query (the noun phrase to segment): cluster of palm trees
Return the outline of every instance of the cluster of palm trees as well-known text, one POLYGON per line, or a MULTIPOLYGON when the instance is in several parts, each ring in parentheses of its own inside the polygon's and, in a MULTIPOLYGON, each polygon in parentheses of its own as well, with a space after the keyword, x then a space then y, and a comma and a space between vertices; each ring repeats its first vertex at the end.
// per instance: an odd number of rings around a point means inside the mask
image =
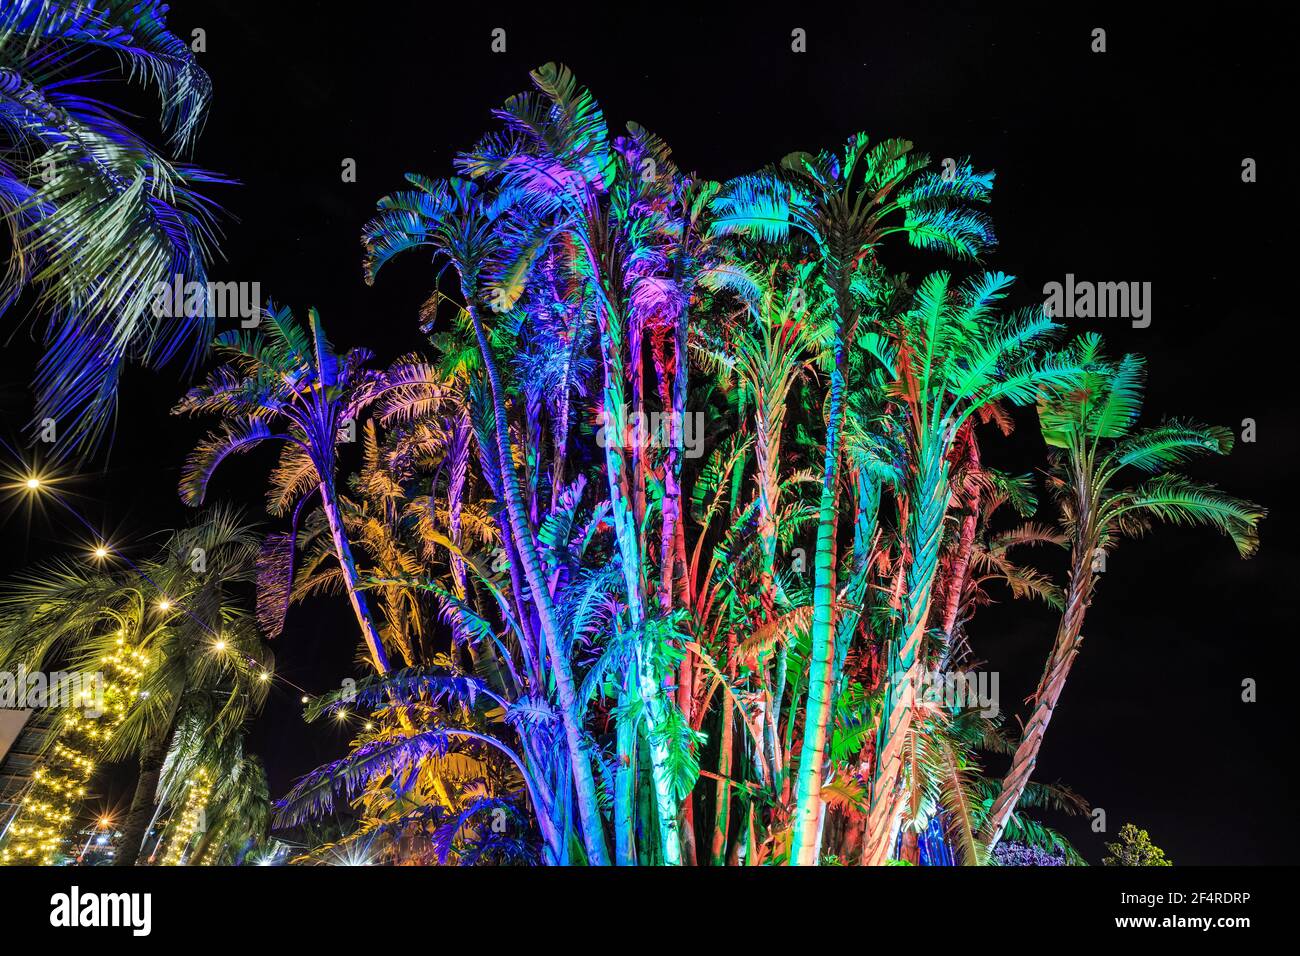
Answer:
MULTIPOLYGON (((988 863, 1003 840, 1076 859, 1068 842, 1025 810, 1086 808, 1071 790, 1033 779, 1034 764, 1076 655, 1105 554, 1157 521, 1209 525, 1251 555, 1263 509, 1181 474, 1190 458, 1230 451, 1230 432, 1180 418, 1142 426, 1142 358, 1108 356, 1094 333, 1072 337, 1039 303, 1012 309, 1013 278, 979 266, 996 244, 987 208, 994 180, 965 161, 937 164, 906 141, 853 135, 841 149, 799 154, 723 184, 678 169, 665 142, 634 123, 615 136, 594 96, 562 65, 547 64, 495 113, 495 128, 455 159, 450 179, 408 174, 409 188, 384 197, 363 232, 366 281, 407 250, 431 256, 430 295, 420 313, 430 348, 379 369, 368 350, 336 351, 320 318, 268 304, 257 326, 216 337, 217 364, 174 411, 218 420, 184 466, 181 497, 198 506, 225 457, 268 442, 280 446, 266 501, 279 526, 249 551, 246 529, 222 510, 184 535, 227 532, 239 557, 201 582, 175 581, 198 618, 240 638, 231 661, 211 657, 211 640, 174 615, 155 623, 127 588, 77 597, 83 581, 30 582, 3 622, 5 660, 43 661, 62 642, 93 644, 106 608, 167 660, 121 749, 139 754, 141 776, 131 820, 147 823, 175 780, 203 765, 210 779, 251 780, 211 799, 230 808, 231 824, 201 848, 215 861, 255 833, 265 788, 237 730, 259 700, 253 669, 266 652, 220 582, 256 576, 258 628, 276 637, 295 602, 315 593, 345 597, 356 620, 367 675, 308 703, 307 716, 359 721, 348 755, 302 778, 275 807, 274 826, 301 834, 342 814, 346 832, 303 853, 303 862, 330 862, 343 853, 405 863, 720 865, 924 862, 935 845, 961 864, 988 863), (977 667, 975 611, 1002 595, 1044 601, 1061 617, 1023 727, 973 702, 923 691, 977 667), (1033 413, 1049 450, 1043 514, 1037 478, 989 468, 980 449, 1014 427, 1033 413), (1061 584, 1021 560, 1030 546, 1068 549, 1068 576, 1061 584), (937 260, 918 281, 890 267, 903 243, 937 260), (984 771, 989 757, 1010 765, 1003 777, 984 771)), ((103 328, 130 354, 153 360, 157 336, 130 323, 131 303, 118 296, 73 351, 56 343, 50 363, 79 363, 103 328)), ((203 90, 191 63, 152 71, 184 141, 203 90)), ((0 22, 0 55, 66 26, 42 4, 20 4, 0 22)), ((40 401, 55 418, 82 407, 81 381, 113 386, 88 365, 40 401)), ((46 245, 25 233, 30 202, 5 186, 6 219, 36 256, 46 245)), ((80 328, 77 296, 51 307, 52 327, 80 328)), ((56 260, 25 280, 67 286, 56 260)), ((95 403, 74 434, 93 441, 102 409, 95 403)), ((5 105, 33 95, 4 71, 5 105)), ((163 165, 138 162, 146 193, 163 165)))
POLYGON ((220 413, 225 423, 191 457, 182 488, 194 500, 223 456, 269 438, 286 442, 271 483, 271 507, 290 522, 263 550, 263 623, 278 629, 288 601, 331 587, 349 596, 374 674, 313 704, 310 715, 364 710, 369 720, 346 757, 304 778, 278 806, 278 824, 290 828, 335 811, 341 794, 360 810, 350 841, 408 860, 650 864, 918 861, 921 833, 937 834, 961 863, 984 863, 1003 838, 1071 854, 1060 835, 1021 813, 1031 807, 1084 808, 1073 792, 1030 779, 1033 765, 1078 647, 1099 557, 1155 519, 1212 525, 1250 555, 1262 510, 1172 470, 1194 455, 1229 451, 1226 430, 1178 420, 1140 428, 1141 358, 1110 359, 1093 333, 1062 343, 1063 328, 1039 305, 1006 310, 1013 279, 1000 273, 936 271, 916 283, 887 269, 888 248, 899 240, 963 263, 980 259, 995 242, 984 208, 993 180, 965 163, 938 169, 907 142, 854 136, 841 151, 804 154, 724 184, 679 171, 661 140, 635 124, 613 137, 595 100, 563 66, 547 65, 496 113, 500 126, 455 160, 458 178, 407 177, 412 188, 384 197, 363 234, 367 279, 408 249, 433 255, 432 291, 423 313, 433 351, 375 371, 362 351, 335 355, 314 312, 305 324, 270 308, 260 329, 218 339, 230 360, 184 398, 178 411, 220 413), (927 674, 955 674, 974 659, 969 622, 998 586, 1059 608, 1062 620, 1022 734, 973 703, 921 695, 927 674), (984 466, 979 445, 1011 429, 1013 406, 1034 407, 1052 455, 1047 474, 1060 522, 1039 521, 1035 480, 984 466), (1070 572, 1063 588, 1011 556, 1031 544, 1070 549, 1070 572), (361 441, 363 467, 342 487, 336 476, 336 443, 361 441), (687 457, 688 415, 701 421, 705 455, 687 457), (1005 779, 983 774, 986 753, 1011 756, 1005 779))

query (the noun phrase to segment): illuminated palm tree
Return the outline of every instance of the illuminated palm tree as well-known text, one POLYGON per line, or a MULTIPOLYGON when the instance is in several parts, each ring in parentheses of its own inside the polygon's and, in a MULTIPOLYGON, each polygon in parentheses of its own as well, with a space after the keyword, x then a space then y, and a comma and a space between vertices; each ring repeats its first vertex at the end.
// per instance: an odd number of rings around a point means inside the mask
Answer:
POLYGON ((251 616, 235 602, 234 589, 252 582, 259 537, 234 510, 218 507, 204 514, 194 526, 173 533, 159 556, 134 568, 111 570, 67 566, 29 578, 9 594, 0 626, 0 659, 19 660, 36 669, 66 658, 92 666, 124 642, 146 653, 149 663, 139 683, 139 694, 101 754, 105 760, 137 759, 139 770, 132 801, 123 825, 117 865, 134 865, 159 798, 159 782, 166 756, 182 727, 201 727, 200 735, 213 744, 235 735, 265 699, 271 664, 251 616))
POLYGON ((98 56, 158 90, 170 146, 181 154, 191 148, 202 126, 212 85, 187 44, 166 28, 167 7, 158 0, 10 0, 0 10, 0 216, 12 242, 8 272, 0 282, 0 317, 26 288, 44 324, 47 348, 35 375, 35 423, 55 422, 63 454, 92 452, 114 419, 119 378, 126 362, 138 362, 155 368, 186 352, 196 360, 212 336, 212 318, 205 305, 173 318, 154 310, 158 285, 204 281, 217 236, 214 206, 194 188, 226 180, 191 165, 173 163, 120 121, 112 108, 75 90, 99 77, 75 74, 89 56, 98 56))
POLYGON ((809 298, 818 291, 811 279, 813 267, 807 265, 786 270, 790 274, 777 276, 782 265, 775 264, 758 274, 741 264, 709 271, 702 281, 712 289, 735 289, 745 301, 744 319, 728 315, 715 333, 699 345, 699 349, 735 373, 747 388, 754 419, 757 499, 757 530, 761 555, 759 591, 768 615, 777 608, 776 558, 781 477, 779 473, 784 425, 793 386, 812 358, 820 338, 830 329, 825 319, 831 303, 826 297, 809 298))
POLYGON ((1137 428, 1144 384, 1144 358, 1130 353, 1115 363, 1104 357, 1101 336, 1091 332, 1072 342, 1069 358, 1086 372, 1074 388, 1053 390, 1037 402, 1042 433, 1049 446, 1062 450, 1053 458, 1050 487, 1059 502, 1071 550, 1069 580, 1055 640, 1033 697, 1033 708, 986 824, 987 843, 996 846, 1029 781, 1048 725, 1081 644, 1084 619, 1106 557, 1122 537, 1142 534, 1155 521, 1212 527, 1231 538, 1242 558, 1250 557, 1258 547, 1258 525, 1267 512, 1259 506, 1178 474, 1173 468, 1200 455, 1230 453, 1234 440, 1228 429, 1175 418, 1151 427, 1137 428), (1134 484, 1123 483, 1130 472, 1146 476, 1134 484))
POLYGON ((215 341, 215 350, 228 361, 187 393, 172 412, 176 414, 217 414, 226 419, 222 431, 211 433, 189 456, 180 485, 181 498, 189 504, 202 504, 214 472, 229 455, 242 453, 266 441, 285 442, 268 499, 272 513, 291 512, 291 531, 274 539, 263 562, 259 599, 259 617, 272 636, 281 628, 292 585, 293 561, 300 518, 308 501, 318 492, 347 594, 376 672, 389 672, 388 656, 373 617, 340 510, 337 469, 338 444, 357 438, 361 416, 373 402, 404 389, 436 388, 437 373, 417 359, 400 362, 385 372, 365 368, 372 355, 366 348, 338 354, 325 335, 318 313, 311 308, 305 329, 289 310, 268 306, 257 329, 226 332, 215 341))
POLYGON ((778 168, 728 182, 715 204, 715 229, 724 234, 739 233, 781 243, 791 236, 810 243, 819 269, 816 280, 834 303, 834 314, 823 470, 816 547, 811 670, 797 793, 797 804, 791 862, 815 866, 822 808, 820 793, 835 674, 837 531, 843 418, 849 343, 857 329, 864 297, 871 295, 878 247, 889 236, 901 232, 918 248, 941 250, 960 258, 976 258, 995 241, 987 218, 971 205, 988 201, 993 174, 976 174, 967 163, 954 165, 951 172, 926 171, 930 158, 912 152, 911 142, 889 138, 871 147, 865 133, 850 138, 842 155, 829 151, 791 153, 778 168))
POLYGON ((1010 319, 998 319, 994 310, 1013 280, 1002 273, 985 274, 957 291, 946 272, 928 276, 916 293, 914 304, 884 336, 866 333, 863 344, 878 357, 892 380, 888 391, 902 411, 909 463, 904 483, 908 509, 904 531, 908 557, 898 633, 887 644, 884 703, 876 751, 866 849, 866 862, 883 863, 897 813, 903 747, 913 713, 913 699, 926 659, 923 643, 932 605, 932 591, 939 559, 942 529, 952 493, 949 480, 951 452, 959 430, 980 407, 999 402, 1025 404, 1034 400, 1041 389, 1074 381, 1077 369, 1066 357, 1040 357, 1040 349, 1058 327, 1042 309, 1027 309, 1010 319))
MULTIPOLYGON (((497 113, 506 130, 488 134, 457 163, 470 177, 493 177, 505 192, 528 198, 511 220, 510 242, 501 251, 506 265, 494 290, 497 311, 518 302, 533 262, 561 235, 574 243, 576 267, 587 279, 595 300, 602 374, 602 440, 612 522, 624 579, 630 629, 645 646, 635 653, 635 671, 624 688, 624 697, 634 697, 645 728, 661 852, 668 865, 682 862, 679 806, 685 794, 670 769, 674 746, 690 746, 676 705, 663 690, 666 676, 655 668, 670 657, 650 639, 668 631, 653 622, 647 598, 645 523, 646 449, 629 426, 629 414, 645 414, 643 333, 653 319, 676 321, 682 314, 690 291, 670 265, 674 234, 681 228, 680 177, 666 145, 650 132, 629 123, 628 135, 611 139, 601 107, 565 66, 550 63, 530 74, 538 90, 512 96, 497 113)), ((618 828, 620 862, 631 862, 626 828, 618 828)), ((625 723, 619 750, 627 753, 635 740, 625 723)), ((617 799, 625 799, 630 790, 620 786, 617 799)), ((632 712, 625 698, 619 712, 632 712)))
MULTIPOLYGON (((302 777, 275 810, 279 827, 298 826, 331 812, 340 794, 363 805, 363 825, 339 844, 324 849, 329 851, 381 838, 383 850, 399 853, 406 834, 424 835, 423 848, 432 844, 438 863, 445 863, 454 849, 464 864, 490 858, 507 847, 491 838, 490 816, 516 817, 519 813, 512 799, 517 791, 532 810, 545 846, 548 863, 567 861, 566 834, 554 826, 563 796, 550 790, 547 776, 506 740, 510 724, 524 736, 530 722, 545 719, 528 699, 515 703, 496 695, 474 676, 448 674, 438 669, 409 668, 384 677, 371 676, 359 682, 354 692, 339 691, 311 701, 305 716, 312 721, 326 715, 341 719, 356 708, 380 708, 379 717, 396 705, 410 713, 421 730, 410 733, 375 722, 358 735, 349 754, 302 777)), ((517 828, 508 854, 524 852, 517 828)))
POLYGON ((529 588, 557 690, 588 860, 595 865, 606 864, 608 858, 591 764, 579 716, 579 705, 567 648, 539 554, 536 534, 530 525, 506 412, 505 386, 483 316, 493 308, 487 302, 503 303, 502 285, 491 286, 487 271, 502 250, 501 217, 510 203, 521 199, 512 193, 491 194, 464 180, 436 181, 408 174, 416 189, 391 195, 380 201, 380 215, 365 227, 367 277, 370 282, 389 259, 406 250, 425 246, 456 269, 464 308, 473 326, 490 392, 491 433, 482 445, 493 449, 490 462, 504 501, 510 536, 512 566, 516 555, 529 588))

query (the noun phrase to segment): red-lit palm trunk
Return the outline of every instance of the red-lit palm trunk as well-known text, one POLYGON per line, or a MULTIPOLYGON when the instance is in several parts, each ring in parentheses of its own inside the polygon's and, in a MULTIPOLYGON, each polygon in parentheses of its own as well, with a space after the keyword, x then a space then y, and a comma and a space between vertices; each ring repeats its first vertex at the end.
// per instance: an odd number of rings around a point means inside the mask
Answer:
POLYGON ((956 551, 949 572, 942 616, 943 632, 950 637, 955 626, 968 576, 979 523, 981 498, 979 486, 976 477, 982 465, 972 417, 963 426, 966 442, 966 473, 961 500, 963 515, 956 551))

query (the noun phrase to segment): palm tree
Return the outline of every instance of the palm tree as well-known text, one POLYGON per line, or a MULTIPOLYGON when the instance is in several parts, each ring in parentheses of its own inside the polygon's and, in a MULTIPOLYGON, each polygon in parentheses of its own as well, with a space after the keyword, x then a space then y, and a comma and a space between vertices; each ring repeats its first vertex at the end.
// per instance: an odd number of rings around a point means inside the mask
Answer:
MULTIPOLYGON (((506 266, 496 289, 498 305, 511 306, 522 293, 526 274, 543 250, 563 235, 574 242, 578 264, 595 297, 602 372, 603 451, 613 526, 625 583, 631 630, 645 638, 658 628, 651 623, 644 555, 646 460, 641 441, 629 438, 628 413, 644 414, 644 331, 653 319, 680 316, 689 293, 668 265, 674 230, 680 226, 679 175, 665 143, 633 123, 625 136, 611 140, 600 105, 565 66, 548 63, 530 74, 539 91, 512 96, 497 113, 506 130, 486 135, 457 165, 471 177, 494 176, 503 190, 528 198, 516 208, 510 244, 502 250, 506 266)), ((637 697, 645 725, 661 852, 669 865, 681 862, 678 801, 669 767, 674 743, 668 727, 680 724, 664 688, 666 675, 654 670, 659 651, 648 643, 636 656, 637 671, 626 690, 637 697)))
MULTIPOLYGON (((174 534, 162 559, 165 563, 148 576, 162 587, 169 603, 166 611, 151 602, 140 609, 147 615, 165 614, 159 625, 144 633, 139 642, 155 663, 142 682, 140 699, 119 729, 108 752, 110 757, 138 756, 139 772, 115 864, 134 865, 156 809, 166 791, 159 786, 166 758, 181 726, 202 726, 201 735, 214 745, 238 733, 247 719, 261 708, 269 688, 270 660, 250 613, 236 605, 230 588, 253 581, 259 536, 231 510, 217 508, 193 527, 174 534), (193 571, 195 548, 204 555, 205 570, 193 571)), ((136 592, 136 605, 144 604, 145 596, 136 592)))
POLYGON ((743 263, 709 271, 703 278, 704 285, 715 290, 732 289, 740 294, 744 303, 744 320, 728 315, 713 336, 719 344, 703 341, 697 348, 734 372, 747 389, 753 409, 755 444, 757 500, 757 530, 761 554, 760 593, 766 613, 773 614, 778 604, 776 576, 777 514, 780 508, 780 466, 783 431, 792 388, 812 357, 822 333, 830 328, 824 320, 831 305, 828 298, 811 299, 806 290, 814 290, 812 265, 790 267, 778 262, 756 273, 743 263))
POLYGON ((900 407, 908 450, 908 467, 904 482, 907 505, 905 528, 907 559, 901 619, 886 652, 885 695, 876 752, 866 846, 866 862, 883 863, 897 812, 903 748, 913 713, 913 698, 926 659, 923 647, 942 540, 942 529, 952 493, 949 478, 951 452, 958 432, 979 408, 1000 401, 1026 405, 1046 386, 1072 383, 1075 373, 1072 363, 1063 357, 1040 358, 1038 348, 1059 328, 1041 308, 1025 310, 1009 320, 996 318, 995 309, 1013 280, 1002 273, 984 274, 955 292, 948 273, 937 273, 927 277, 916 293, 914 304, 884 336, 868 332, 862 341, 892 377, 890 393, 900 407))
POLYGON ((212 85, 186 43, 166 28, 167 7, 158 0, 132 3, 104 0, 13 0, 0 9, 0 215, 11 239, 9 269, 0 283, 0 317, 30 287, 35 308, 43 315, 47 346, 35 378, 35 423, 51 420, 59 425, 62 454, 87 454, 101 441, 114 418, 119 377, 127 361, 157 368, 187 350, 196 360, 212 336, 212 319, 205 305, 192 315, 161 317, 153 310, 157 285, 204 281, 218 235, 214 206, 195 187, 227 180, 191 165, 172 162, 119 120, 110 106, 76 92, 76 85, 98 79, 97 74, 76 75, 86 57, 114 53, 120 69, 156 88, 162 100, 162 121, 174 152, 188 152, 202 127, 212 85))
POLYGON ((170 839, 169 855, 190 865, 204 865, 226 860, 249 842, 265 839, 270 813, 270 803, 265 773, 260 760, 245 751, 244 734, 240 731, 226 735, 211 733, 212 713, 195 709, 173 736, 159 782, 159 791, 170 795, 173 816, 168 828, 159 838, 158 845, 170 839), (202 778, 210 785, 203 808, 205 825, 193 834, 178 832, 176 817, 188 797, 186 783, 202 778))
POLYGON ((440 182, 409 174, 407 178, 417 189, 394 194, 380 201, 380 215, 365 227, 367 281, 373 281, 379 269, 393 256, 408 249, 426 247, 456 269, 464 308, 471 320, 489 387, 492 417, 491 446, 514 551, 519 559, 536 611, 556 685, 583 830, 583 840, 589 862, 604 866, 608 859, 593 773, 578 712, 579 706, 566 641, 560 629, 552 596, 543 573, 536 537, 528 519, 505 408, 505 387, 482 315, 490 309, 486 270, 502 249, 501 218, 508 204, 520 198, 509 193, 490 195, 464 179, 440 182))
POLYGON ((290 532, 273 540, 270 557, 264 561, 261 585, 259 616, 272 622, 272 634, 287 609, 297 532, 305 505, 318 492, 345 587, 374 668, 381 675, 391 668, 359 574, 341 512, 337 484, 337 454, 342 432, 358 429, 360 416, 373 402, 402 389, 435 387, 438 379, 432 369, 418 360, 400 362, 384 373, 364 367, 373 356, 367 349, 354 349, 339 355, 326 337, 317 310, 309 310, 307 328, 299 324, 290 310, 268 304, 258 328, 224 333, 215 340, 215 350, 229 361, 209 374, 205 382, 190 389, 174 409, 173 414, 221 414, 226 420, 222 431, 212 433, 189 455, 180 485, 181 498, 189 504, 202 504, 215 469, 231 454, 242 453, 265 441, 286 443, 273 476, 269 502, 272 513, 292 512, 290 532))
POLYGON ((95 664, 124 643, 143 652, 149 663, 139 680, 138 693, 100 755, 105 760, 137 759, 139 771, 131 805, 126 815, 117 865, 134 865, 156 806, 164 761, 180 727, 200 725, 200 734, 214 742, 230 738, 261 705, 268 689, 269 659, 249 614, 235 604, 233 589, 252 582, 259 535, 232 509, 217 507, 204 514, 194 526, 173 532, 159 556, 132 569, 101 570, 70 566, 33 575, 7 596, 0 628, 2 658, 23 661, 35 669, 65 659, 95 664))
POLYGON ((1030 778, 1045 733, 1082 640, 1082 628, 1102 563, 1121 537, 1142 534, 1154 520, 1211 527, 1229 536, 1243 559, 1251 556, 1258 548, 1258 524, 1267 513, 1260 506, 1179 474, 1174 467, 1202 454, 1229 454, 1234 441, 1228 429, 1175 418, 1145 429, 1135 426, 1141 411, 1145 360, 1130 353, 1115 363, 1106 359, 1099 334, 1089 332, 1072 342, 1069 360, 1086 370, 1082 380, 1072 388, 1053 390, 1038 401, 1039 420, 1046 443, 1061 450, 1053 460, 1049 485, 1059 502, 1071 550, 1069 580, 1062 614, 1053 645, 1033 698, 1033 709, 987 821, 987 844, 995 847, 1030 778), (1146 476, 1135 484, 1123 483, 1130 472, 1146 476))
POLYGON ((556 797, 530 760, 505 741, 504 727, 513 724, 523 737, 532 721, 543 719, 532 700, 515 703, 496 695, 475 677, 447 673, 438 668, 408 668, 383 677, 369 677, 358 683, 355 693, 335 692, 312 701, 305 715, 311 720, 361 707, 401 707, 417 716, 420 730, 412 733, 377 725, 358 736, 349 755, 305 775, 276 807, 277 826, 295 827, 330 812, 339 793, 364 803, 364 825, 343 842, 370 841, 382 833, 420 832, 429 823, 437 826, 432 840, 441 864, 473 824, 474 815, 509 809, 502 797, 518 789, 532 808, 547 851, 548 863, 567 860, 566 835, 554 826, 556 797))
POLYGON ((890 235, 901 232, 917 247, 942 250, 960 258, 976 258, 995 241, 987 218, 971 205, 988 201, 993 175, 974 173, 968 164, 960 164, 950 176, 926 170, 930 160, 905 140, 889 139, 869 148, 867 135, 858 132, 848 142, 842 155, 824 150, 815 155, 801 152, 786 156, 780 168, 728 182, 715 203, 715 229, 723 234, 738 233, 783 243, 794 229, 809 241, 819 268, 817 280, 834 303, 832 353, 816 548, 811 668, 803 745, 800 756, 792 863, 815 866, 822 807, 820 792, 835 672, 837 530, 847 350, 860 318, 862 296, 868 292, 879 245, 890 235))

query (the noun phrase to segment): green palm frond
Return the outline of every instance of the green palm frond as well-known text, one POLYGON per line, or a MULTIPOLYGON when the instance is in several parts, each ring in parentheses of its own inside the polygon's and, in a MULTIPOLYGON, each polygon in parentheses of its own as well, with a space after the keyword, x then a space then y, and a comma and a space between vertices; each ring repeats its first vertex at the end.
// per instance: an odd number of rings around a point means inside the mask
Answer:
POLYGON ((1226 494, 1211 484, 1194 481, 1174 473, 1151 479, 1128 491, 1118 493, 1107 502, 1106 516, 1120 519, 1132 512, 1152 516, 1169 523, 1188 525, 1206 525, 1217 529, 1232 539, 1242 557, 1251 557, 1259 546, 1258 524, 1266 515, 1266 510, 1250 501, 1226 494))
POLYGON ((1181 464, 1201 454, 1229 454, 1235 442, 1232 433, 1222 426, 1211 426, 1185 420, 1174 419, 1152 428, 1143 429, 1119 442, 1103 464, 1103 468, 1110 464, 1114 468, 1132 467, 1147 472, 1156 472, 1168 466, 1181 464))

